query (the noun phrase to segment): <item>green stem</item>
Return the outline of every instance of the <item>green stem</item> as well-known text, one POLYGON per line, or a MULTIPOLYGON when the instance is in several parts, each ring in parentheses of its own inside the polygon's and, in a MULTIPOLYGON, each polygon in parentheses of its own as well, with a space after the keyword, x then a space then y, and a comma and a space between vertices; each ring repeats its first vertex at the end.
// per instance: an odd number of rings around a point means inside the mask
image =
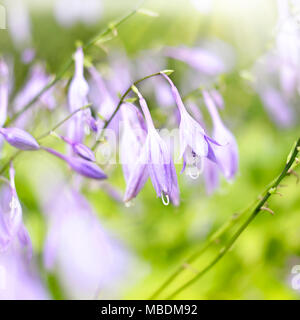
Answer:
POLYGON ((38 141, 48 136, 54 131, 57 129, 66 122, 70 119, 76 114, 80 111, 84 110, 90 107, 91 105, 92 104, 88 104, 84 106, 80 108, 79 108, 71 113, 65 118, 58 123, 50 130, 41 135, 37 138, 38 141))
POLYGON ((252 212, 248 218, 241 226, 229 241, 226 246, 221 249, 219 253, 206 267, 190 280, 180 287, 170 295, 167 299, 171 299, 173 298, 185 289, 191 285, 210 270, 215 265, 219 262, 232 247, 237 240, 243 232, 254 219, 263 208, 264 205, 274 192, 277 188, 281 182, 290 172, 290 170, 296 161, 296 158, 300 150, 300 137, 295 144, 295 145, 284 168, 281 173, 264 196, 259 202, 252 212))
MULTIPOLYGON (((13 115, 13 117, 6 122, 5 126, 6 126, 18 119, 21 115, 25 112, 36 102, 37 102, 40 97, 57 83, 65 74, 73 64, 73 59, 71 56, 59 73, 34 96, 26 105, 13 115)), ((144 1, 141 1, 139 5, 134 9, 122 18, 117 21, 117 22, 109 24, 106 29, 86 43, 83 47, 84 52, 102 38, 106 36, 118 28, 122 24, 126 21, 136 13, 137 13, 138 9, 144 1)))
MULTIPOLYGON (((242 211, 238 213, 233 214, 229 220, 217 230, 213 233, 204 245, 204 246, 197 250, 178 267, 167 279, 154 293, 149 299, 152 300, 156 299, 160 295, 186 268, 186 264, 190 264, 200 257, 206 250, 229 230, 234 225, 240 220, 242 216, 248 212, 257 202, 255 199, 248 207, 242 211)), ((275 178, 260 195, 257 199, 260 199, 270 188, 274 182, 275 178)))
MULTIPOLYGON (((54 131, 62 125, 80 111, 81 111, 91 106, 92 105, 88 104, 76 110, 70 114, 53 127, 52 129, 39 136, 37 139, 38 141, 50 135, 52 131, 54 131)), ((0 171, 0 175, 2 175, 9 166, 10 162, 16 159, 22 152, 22 150, 17 150, 2 167, 0 171)))
MULTIPOLYGON (((135 86, 147 79, 157 76, 161 75, 161 72, 165 72, 164 71, 160 71, 146 76, 142 78, 135 81, 125 92, 121 97, 118 104, 116 108, 112 114, 107 121, 106 120, 102 130, 102 135, 104 130, 105 129, 106 129, 115 116, 119 110, 122 104, 123 104, 126 97, 132 90, 132 86, 135 86)), ((101 140, 101 136, 95 143, 91 150, 94 150, 98 146, 101 140)))
POLYGON ((179 275, 186 269, 186 264, 190 264, 200 257, 204 252, 224 234, 237 222, 246 211, 238 214, 235 214, 222 226, 214 233, 211 236, 204 245, 204 246, 197 250, 184 261, 167 279, 153 294, 149 299, 149 300, 153 300, 157 298, 179 275))

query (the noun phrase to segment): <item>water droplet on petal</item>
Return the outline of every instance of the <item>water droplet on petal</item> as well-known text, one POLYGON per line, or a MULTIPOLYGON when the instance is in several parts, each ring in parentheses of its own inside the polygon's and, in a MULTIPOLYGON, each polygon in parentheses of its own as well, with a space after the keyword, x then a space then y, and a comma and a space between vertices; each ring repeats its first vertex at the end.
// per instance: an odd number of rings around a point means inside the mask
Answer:
POLYGON ((134 202, 132 200, 130 201, 125 202, 125 207, 128 208, 133 207, 134 206, 134 202))
POLYGON ((199 169, 195 167, 191 168, 188 168, 187 173, 187 174, 190 178, 194 180, 198 179, 201 173, 199 169))
POLYGON ((166 206, 168 206, 170 202, 170 200, 168 194, 166 194, 162 193, 161 200, 162 198, 162 203, 166 206))
POLYGON ((202 173, 204 169, 204 161, 203 157, 195 157, 192 164, 192 167, 189 167, 187 170, 187 175, 191 177, 191 178, 195 180, 199 178, 199 177, 202 173))

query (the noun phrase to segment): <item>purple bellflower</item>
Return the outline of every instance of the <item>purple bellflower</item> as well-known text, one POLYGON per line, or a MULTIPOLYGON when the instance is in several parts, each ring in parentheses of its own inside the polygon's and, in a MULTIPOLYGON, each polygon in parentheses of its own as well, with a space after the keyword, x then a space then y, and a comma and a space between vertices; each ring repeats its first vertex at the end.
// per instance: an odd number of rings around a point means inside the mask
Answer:
POLYGON ((16 191, 15 182, 15 172, 13 167, 11 163, 9 172, 10 174, 10 178, 9 185, 4 187, 1 191, 1 197, 0 202, 1 206, 0 219, 0 251, 4 251, 8 249, 11 245, 15 245, 16 240, 22 247, 29 249, 27 253, 29 258, 31 257, 32 253, 32 248, 30 239, 27 231, 23 223, 22 218, 22 208, 16 191))
POLYGON ((211 76, 215 76, 226 71, 226 66, 220 57, 215 53, 211 51, 207 50, 203 48, 197 48, 180 47, 176 48, 168 48, 166 51, 166 55, 172 58, 183 61, 192 67, 205 74, 211 76))
POLYGON ((270 116, 276 124, 280 127, 285 128, 290 127, 294 123, 295 119, 295 112, 291 107, 286 100, 287 100, 280 91, 272 87, 267 87, 260 91, 260 95, 266 109, 270 116))
POLYGON ((18 149, 23 150, 38 150, 40 147, 38 143, 33 137, 32 135, 21 129, 17 128, 0 128, 0 133, 9 144, 18 149))
MULTIPOLYGON (((17 112, 28 103, 32 98, 36 96, 45 85, 47 85, 51 77, 46 73, 44 65, 40 64, 36 64, 31 68, 30 73, 25 85, 16 97, 14 101, 14 105, 17 112)), ((51 88, 40 97, 38 102, 50 110, 54 110, 56 103, 53 93, 53 88, 51 88)))
POLYGON ((9 170, 10 180, 4 185, 0 191, 0 256, 1 276, 0 299, 10 300, 27 299, 49 299, 48 295, 37 274, 32 261, 32 247, 30 238, 26 228, 23 223, 22 218, 22 210, 16 190, 14 178, 15 174, 12 163, 9 170))
POLYGON ((236 174, 238 169, 238 148, 236 140, 232 133, 226 128, 221 119, 214 101, 211 96, 207 91, 203 91, 203 95, 204 101, 211 116, 213 123, 213 138, 218 141, 222 145, 219 147, 213 147, 213 151, 217 160, 216 162, 218 163, 224 175, 228 180, 232 180, 236 174))
POLYGON ((101 116, 106 120, 110 118, 116 107, 117 101, 112 97, 111 93, 108 88, 107 85, 101 75, 96 69, 96 68, 92 66, 88 69, 91 75, 91 79, 90 90, 89 95, 92 102, 97 108, 97 110, 101 116))
POLYGON ((300 34, 299 25, 296 17, 291 11, 289 7, 289 1, 285 0, 277 0, 278 10, 278 32, 276 38, 276 52, 278 56, 280 61, 279 68, 279 76, 281 88, 286 95, 290 96, 294 93, 297 88, 297 83, 299 80, 299 75, 298 70, 300 66, 300 34))
POLYGON ((7 9, 7 15, 8 29, 11 35, 12 40, 17 48, 23 49, 31 44, 32 40, 31 31, 31 24, 29 11, 28 6, 24 1, 20 0, 13 0, 15 1, 6 0, 5 5, 7 9))
POLYGON ((219 187, 220 181, 220 177, 219 179, 220 173, 220 169, 218 165, 214 162, 210 160, 206 157, 204 161, 203 176, 204 178, 206 191, 208 195, 209 195, 213 194, 215 190, 219 187))
POLYGON ((130 255, 127 250, 102 227, 99 221, 86 200, 81 194, 74 190, 64 186, 59 188, 59 192, 55 188, 49 202, 45 204, 45 211, 47 214, 48 224, 48 231, 44 251, 44 261, 45 265, 48 270, 55 270, 61 285, 70 299, 97 299, 100 292, 102 298, 107 298, 117 295, 123 279, 128 275, 131 265, 131 260, 130 255))
MULTIPOLYGON (((68 95, 69 109, 71 113, 83 107, 88 104, 88 97, 89 87, 87 82, 84 77, 84 56, 82 48, 78 48, 74 55, 75 65, 75 71, 74 76, 70 84, 68 95)), ((73 141, 82 142, 84 135, 84 130, 85 120, 88 115, 90 115, 90 110, 86 109, 78 112, 76 114, 70 121, 69 128, 69 138, 73 141)))
MULTIPOLYGON (((12 104, 14 107, 14 111, 18 112, 38 94, 42 88, 48 84, 50 80, 50 76, 46 74, 44 66, 40 64, 36 64, 30 69, 30 73, 26 82, 24 86, 16 96, 12 104)), ((36 112, 38 107, 41 106, 48 108, 49 110, 53 110, 56 106, 56 102, 54 94, 55 87, 52 87, 42 95, 34 105, 30 112, 25 112, 22 116, 17 119, 16 125, 21 128, 25 128, 28 123, 32 120, 33 112, 36 112)))
POLYGON ((4 124, 6 120, 7 114, 8 99, 9 91, 9 72, 8 67, 4 61, 5 60, 0 59, 0 126, 1 128, 4 124))
MULTIPOLYGON (((122 133, 120 147, 120 155, 124 176, 127 184, 128 184, 131 176, 134 172, 136 165, 136 161, 140 156, 146 141, 147 131, 144 119, 140 112, 134 105, 129 103, 126 103, 121 106, 121 108, 123 123, 122 133), (129 145, 130 147, 130 152, 129 149, 129 145)), ((134 187, 134 191, 131 191, 131 198, 135 198, 144 185, 148 178, 148 172, 143 166, 142 168, 141 175, 139 179, 139 183, 134 187)))
POLYGON ((145 117, 147 128, 147 135, 144 147, 136 164, 135 168, 131 174, 127 184, 127 188, 125 194, 125 202, 129 201, 136 195, 136 191, 139 187, 144 176, 144 171, 147 170, 158 197, 161 197, 164 203, 168 204, 170 199, 174 205, 179 205, 179 191, 176 172, 171 153, 167 145, 159 135, 154 126, 151 115, 145 100, 137 89, 136 87, 132 87, 133 91, 138 95, 140 104, 145 117))
POLYGON ((172 93, 175 101, 178 107, 180 114, 180 123, 179 127, 180 143, 180 154, 184 160, 183 171, 184 171, 186 164, 192 165, 202 171, 203 167, 203 161, 205 157, 206 157, 215 162, 217 161, 213 150, 212 145, 220 146, 219 143, 209 137, 205 132, 204 128, 195 120, 191 116, 187 111, 183 103, 179 93, 177 89, 171 80, 166 74, 162 73, 162 74, 167 80, 170 84, 172 93))
POLYGON ((0 256, 1 276, 0 296, 0 300, 41 300, 50 299, 50 297, 38 274, 38 270, 33 261, 29 262, 23 254, 21 249, 12 247, 4 252, 1 252, 0 256))
MULTIPOLYGON (((97 120, 99 129, 103 128, 105 122, 111 117, 115 110, 118 103, 117 88, 113 91, 109 87, 107 83, 99 72, 94 67, 90 67, 89 71, 91 75, 90 88, 89 96, 93 105, 97 108, 97 112, 98 112, 102 119, 97 120)), ((121 116, 119 110, 109 124, 108 128, 113 130, 117 132, 119 128, 119 123, 121 116)))
POLYGON ((56 19, 62 26, 66 27, 70 27, 77 23, 84 23, 88 25, 94 24, 98 22, 102 15, 103 5, 101 0, 55 0, 54 14, 56 19))
POLYGON ((44 148, 46 151, 67 162, 70 167, 76 172, 85 177, 98 180, 106 179, 107 177, 105 173, 100 169, 100 167, 93 162, 77 157, 67 156, 60 153, 52 149, 48 148, 44 148))

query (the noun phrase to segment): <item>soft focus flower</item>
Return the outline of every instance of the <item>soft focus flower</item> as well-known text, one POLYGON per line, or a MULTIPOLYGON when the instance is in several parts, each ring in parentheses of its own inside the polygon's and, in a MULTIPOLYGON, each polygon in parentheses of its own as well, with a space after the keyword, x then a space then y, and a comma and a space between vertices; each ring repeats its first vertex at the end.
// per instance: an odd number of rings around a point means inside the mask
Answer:
POLYGON ((295 116, 294 101, 294 96, 287 95, 285 91, 282 91, 278 83, 279 74, 281 66, 280 61, 276 55, 269 53, 257 62, 254 67, 254 71, 255 78, 254 87, 256 91, 259 95, 263 104, 263 105, 273 121, 280 127, 284 128, 292 126, 295 122, 296 118, 295 116))
MULTIPOLYGON (((22 218, 22 210, 21 205, 19 201, 18 196, 16 191, 14 178, 15 174, 13 167, 11 165, 10 170, 10 177, 9 186, 5 186, 1 191, 1 201, 0 224, 0 251, 4 251, 13 241, 19 237, 20 240, 22 240, 23 227, 22 218)), ((19 242, 23 244, 23 240, 19 242)))
POLYGON ((99 297, 103 298, 119 296, 119 291, 122 283, 128 274, 130 260, 127 251, 102 228, 99 221, 82 195, 72 189, 62 187, 59 192, 55 189, 54 197, 45 208, 48 219, 48 233, 45 245, 44 254, 44 262, 47 269, 56 271, 61 284, 70 299, 94 299, 99 297))
POLYGON ((98 113, 106 120, 108 120, 115 110, 117 103, 116 99, 114 99, 105 82, 100 73, 93 66, 88 69, 91 75, 90 89, 89 94, 91 101, 96 108, 98 113))
POLYGON ((234 55, 231 47, 227 44, 218 40, 213 41, 209 41, 203 42, 200 46, 191 48, 183 46, 179 47, 170 47, 165 50, 165 55, 174 59, 180 60, 187 64, 191 67, 197 70, 202 74, 208 76, 213 77, 226 72, 231 69, 234 63, 234 55))
POLYGON ((60 24, 66 27, 70 27, 76 23, 82 22, 86 24, 93 24, 99 21, 99 18, 101 18, 102 12, 102 0, 56 0, 54 9, 54 13, 57 20, 60 24))
POLYGON ((266 109, 269 114, 275 123, 279 126, 284 128, 289 127, 294 123, 295 119, 295 113, 294 111, 283 96, 279 91, 271 87, 260 90, 260 95, 266 109))
POLYGON ((6 121, 7 115, 8 98, 9 92, 9 72, 8 67, 4 60, 0 59, 0 127, 2 127, 6 121))
POLYGON ((214 162, 206 158, 204 161, 203 171, 203 175, 207 194, 209 195, 213 194, 215 190, 219 187, 219 180, 220 182, 219 174, 220 170, 218 165, 214 162))
POLYGON ((270 115, 273 121, 279 126, 283 128, 292 126, 296 121, 296 109, 299 92, 300 80, 299 67, 300 69, 300 30, 297 16, 293 13, 287 0, 277 0, 278 10, 278 16, 276 40, 275 47, 261 57, 255 64, 253 71, 255 78, 254 87, 261 99, 266 110, 270 115))
POLYGON ((16 47, 23 49, 31 44, 32 39, 31 38, 31 24, 29 12, 28 7, 23 0, 16 0, 12 1, 10 0, 6 0, 5 5, 7 9, 7 16, 8 28, 7 28, 11 35, 13 41, 16 47))
MULTIPOLYGON (((153 74, 161 70, 166 69, 166 58, 159 55, 152 51, 147 52, 143 52, 136 62, 137 66, 138 78, 142 78, 146 74, 153 74)), ((148 81, 143 84, 143 91, 149 91, 154 92, 157 103, 160 107, 166 108, 173 107, 174 101, 168 85, 163 79, 159 77, 148 79, 148 81)))
POLYGON ((133 86, 133 90, 138 94, 140 104, 144 114, 147 126, 147 135, 144 147, 139 158, 138 159, 135 168, 131 174, 127 184, 127 188, 125 194, 125 201, 131 200, 136 194, 136 190, 140 188, 140 185, 145 173, 144 171, 147 170, 158 197, 162 197, 163 201, 165 196, 167 199, 166 204, 170 199, 174 205, 179 205, 179 192, 176 172, 171 153, 167 145, 159 135, 155 128, 148 108, 146 102, 137 89, 133 86))
POLYGON ((130 65, 130 61, 126 55, 125 51, 113 51, 109 56, 110 75, 108 80, 108 84, 110 91, 113 95, 113 96, 118 98, 118 95, 123 94, 131 85, 133 81, 131 73, 130 65))
POLYGON ((19 248, 14 248, 0 253, 0 300, 44 300, 50 298, 40 278, 39 279, 37 268, 32 261, 30 263, 24 256, 19 248))
POLYGON ((0 299, 11 299, 15 300, 22 299, 47 299, 48 295, 36 273, 33 263, 30 259, 32 255, 32 247, 30 238, 26 228, 23 223, 22 216, 22 210, 16 190, 14 178, 15 174, 12 164, 9 171, 10 175, 10 181, 7 181, 7 185, 3 186, 0 191, 0 299))
POLYGON ((24 64, 28 64, 32 62, 34 59, 36 55, 36 53, 34 49, 32 48, 28 48, 24 50, 22 54, 22 61, 24 64))
MULTIPOLYGON (((74 76, 70 84, 68 95, 69 111, 73 112, 83 107, 88 104, 88 97, 89 87, 87 82, 84 77, 84 56, 82 48, 78 48, 74 56, 75 64, 75 71, 74 76)), ((82 142, 83 138, 85 134, 84 130, 85 128, 85 123, 91 112, 89 109, 85 109, 76 113, 72 118, 69 123, 69 130, 68 135, 71 140, 77 142, 82 142)))
POLYGON ((191 2, 198 11, 202 14, 208 14, 212 11, 213 3, 215 1, 211 0, 190 0, 191 2))
POLYGON ((216 163, 218 163, 225 177, 229 180, 233 179, 237 172, 238 168, 238 148, 236 140, 232 133, 226 128, 222 121, 220 117, 216 106, 208 91, 203 91, 203 97, 206 105, 210 113, 213 123, 213 138, 222 145, 219 147, 213 147, 213 151, 217 160, 216 163))
POLYGON ((0 128, 0 133, 8 143, 18 149, 23 150, 38 150, 40 147, 36 140, 34 139, 32 135, 21 129, 17 128, 0 128))
POLYGON ((276 38, 276 53, 278 56, 280 61, 279 72, 280 83, 282 89, 288 96, 294 93, 297 86, 297 82, 299 81, 299 72, 298 72, 300 65, 300 31, 299 24, 296 17, 290 12, 289 3, 287 0, 277 0, 278 8, 278 32, 276 38))
POLYGON ((80 158, 69 156, 64 155, 52 149, 48 148, 44 148, 46 151, 58 157, 67 162, 70 167, 75 171, 83 176, 93 179, 99 180, 106 179, 107 177, 104 172, 100 169, 100 167, 93 162, 80 158))
MULTIPOLYGON (((24 86, 18 93, 15 98, 12 104, 14 108, 14 112, 18 112, 36 96, 50 81, 51 77, 46 73, 45 68, 42 64, 36 64, 30 69, 30 73, 24 86)), ((45 107, 50 110, 54 109, 56 105, 56 100, 54 94, 55 86, 54 86, 41 95, 30 111, 25 112, 16 122, 17 126, 20 127, 25 128, 28 123, 32 120, 33 112, 37 107, 41 106, 45 107)))

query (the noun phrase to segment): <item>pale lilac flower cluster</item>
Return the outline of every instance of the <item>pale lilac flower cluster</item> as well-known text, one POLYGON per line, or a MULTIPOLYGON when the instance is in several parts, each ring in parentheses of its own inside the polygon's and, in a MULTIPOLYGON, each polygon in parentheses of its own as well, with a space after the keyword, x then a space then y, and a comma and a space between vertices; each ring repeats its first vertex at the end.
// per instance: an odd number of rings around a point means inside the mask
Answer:
POLYGON ((298 21, 291 9, 291 5, 288 0, 277 0, 278 12, 278 20, 276 30, 275 42, 273 48, 263 55, 254 66, 253 73, 255 78, 254 87, 258 93, 266 110, 274 122, 279 126, 283 128, 289 127, 295 124, 298 112, 297 105, 299 101, 300 73, 299 74, 300 62, 300 29, 298 21))
MULTIPOLYGON (((119 138, 119 153, 126 185, 123 201, 127 204, 137 196, 150 178, 156 194, 166 206, 171 202, 175 207, 180 205, 180 192, 174 158, 175 154, 173 143, 169 144, 159 131, 160 127, 152 117, 152 109, 143 96, 144 88, 139 89, 134 84, 132 67, 123 52, 110 56, 108 73, 104 74, 95 66, 85 63, 84 50, 79 46, 74 55, 74 74, 67 89, 68 116, 62 123, 62 128, 55 127, 41 138, 36 138, 28 132, 35 132, 31 120, 44 107, 43 112, 59 113, 58 87, 54 86, 46 92, 41 91, 52 79, 42 64, 31 64, 27 82, 14 97, 10 97, 11 88, 10 71, 4 60, 0 59, 0 138, 19 151, 39 151, 41 157, 49 155, 63 160, 71 172, 96 181, 84 185, 101 187, 111 167, 100 168, 97 153, 110 138, 104 129, 111 130, 119 138), (33 99, 34 103, 30 113, 22 109, 33 99), (52 136, 58 138, 56 147, 47 145, 52 136), (19 112, 21 116, 11 125, 11 117, 19 112), (126 97, 120 101, 120 97, 124 92, 137 95, 126 97), (68 148, 62 152, 58 144, 68 148), (12 108, 7 108, 11 99, 12 108)), ((48 173, 47 184, 38 187, 38 194, 46 190, 48 203, 43 202, 48 231, 43 253, 44 263, 42 267, 57 274, 64 291, 72 298, 95 298, 104 288, 108 293, 129 271, 130 254, 103 229, 93 211, 79 191, 83 185, 83 178, 76 175, 70 179, 50 188, 51 179, 59 177, 59 161, 52 161, 53 165, 48 173)), ((217 188, 220 172, 230 182, 238 171, 238 152, 235 138, 222 122, 218 109, 224 109, 224 102, 221 95, 216 89, 202 90, 203 98, 213 122, 212 136, 208 134, 200 111, 196 103, 185 104, 177 88, 169 77, 170 71, 160 71, 166 63, 166 55, 182 60, 199 72, 213 78, 228 69, 227 64, 209 51, 200 49, 169 48, 167 54, 159 60, 147 57, 143 63, 148 65, 148 72, 157 75, 150 82, 157 102, 163 111, 175 116, 179 132, 180 160, 183 164, 181 172, 189 173, 190 168, 203 173, 208 191, 212 192, 217 188)), ((2 207, 0 213, 0 250, 6 254, 0 256, 0 261, 8 271, 10 265, 17 264, 17 273, 10 273, 10 277, 22 282, 23 288, 12 282, 9 287, 14 289, 9 293, 5 292, 10 298, 26 298, 45 299, 50 298, 37 274, 34 257, 30 260, 32 253, 31 241, 22 217, 22 208, 18 197, 14 180, 15 173, 12 164, 9 171, 10 181, 3 177, 3 187, 0 193, 2 207)), ((25 62, 31 63, 35 53, 28 50, 23 56, 25 62)), ((119 202, 119 197, 112 186, 108 185, 109 193, 119 202)))

